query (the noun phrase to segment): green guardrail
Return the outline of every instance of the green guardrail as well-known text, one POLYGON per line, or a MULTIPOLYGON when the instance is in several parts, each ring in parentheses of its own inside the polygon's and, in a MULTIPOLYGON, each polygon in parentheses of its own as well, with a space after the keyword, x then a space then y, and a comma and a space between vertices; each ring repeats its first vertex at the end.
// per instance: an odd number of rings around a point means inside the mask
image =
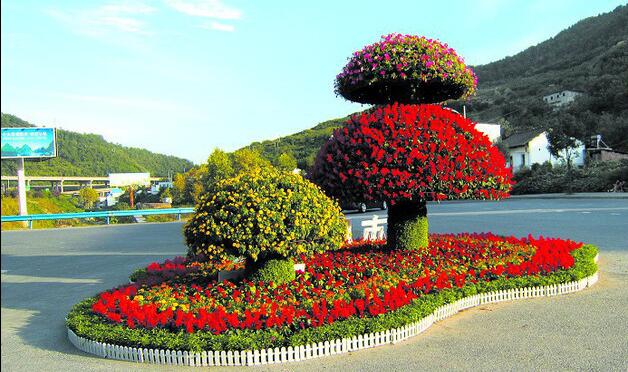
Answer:
POLYGON ((189 207, 187 208, 148 209, 128 210, 105 211, 89 212, 66 213, 54 214, 35 214, 27 215, 5 216, 1 216, 1 222, 19 222, 24 221, 28 222, 30 228, 32 229, 33 221, 44 220, 73 219, 105 218, 106 224, 110 224, 110 217, 117 217, 139 216, 152 215, 158 215, 173 214, 177 215, 177 219, 180 220, 182 214, 189 214, 194 212, 194 208, 189 207))

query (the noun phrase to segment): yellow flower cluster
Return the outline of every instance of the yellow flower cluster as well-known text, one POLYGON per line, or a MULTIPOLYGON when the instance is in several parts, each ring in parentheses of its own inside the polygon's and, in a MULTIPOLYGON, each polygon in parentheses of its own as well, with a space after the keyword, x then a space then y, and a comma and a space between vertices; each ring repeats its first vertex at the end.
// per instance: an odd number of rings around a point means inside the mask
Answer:
POLYGON ((337 203, 325 195, 319 187, 298 175, 265 169, 242 174, 234 178, 222 181, 212 189, 212 193, 201 196, 196 207, 196 213, 185 227, 186 242, 193 255, 203 254, 211 258, 221 257, 224 253, 249 257, 253 260, 269 257, 293 257, 303 253, 313 253, 338 248, 343 241, 346 230, 346 222, 337 203))

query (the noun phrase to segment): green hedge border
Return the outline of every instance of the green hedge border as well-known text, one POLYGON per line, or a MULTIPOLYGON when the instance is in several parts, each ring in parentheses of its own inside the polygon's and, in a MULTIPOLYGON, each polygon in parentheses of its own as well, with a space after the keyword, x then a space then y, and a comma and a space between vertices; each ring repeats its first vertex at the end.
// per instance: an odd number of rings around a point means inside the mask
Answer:
POLYGON ((567 270, 561 270, 546 276, 529 276, 517 278, 501 278, 494 281, 466 285, 461 288, 448 289, 426 295, 397 310, 374 317, 352 318, 319 327, 295 331, 287 327, 276 329, 246 330, 231 330, 217 336, 209 332, 197 332, 189 334, 182 330, 175 332, 163 329, 131 329, 119 324, 104 323, 102 318, 91 313, 91 305, 95 302, 96 297, 89 298, 75 305, 67 316, 67 326, 78 336, 94 341, 123 346, 200 352, 204 350, 247 350, 262 349, 286 346, 297 346, 395 329, 418 321, 434 312, 436 308, 476 294, 519 288, 551 285, 577 281, 597 273, 597 266, 594 260, 598 252, 597 246, 585 245, 572 253, 575 260, 574 266, 567 270))

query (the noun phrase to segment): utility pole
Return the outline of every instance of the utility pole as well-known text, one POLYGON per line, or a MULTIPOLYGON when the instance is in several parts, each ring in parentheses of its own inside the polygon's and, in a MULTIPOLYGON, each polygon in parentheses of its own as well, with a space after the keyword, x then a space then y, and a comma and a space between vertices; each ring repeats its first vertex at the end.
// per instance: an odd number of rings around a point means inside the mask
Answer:
POLYGON ((135 208, 134 197, 134 187, 131 185, 129 188, 129 203, 131 208, 135 208))

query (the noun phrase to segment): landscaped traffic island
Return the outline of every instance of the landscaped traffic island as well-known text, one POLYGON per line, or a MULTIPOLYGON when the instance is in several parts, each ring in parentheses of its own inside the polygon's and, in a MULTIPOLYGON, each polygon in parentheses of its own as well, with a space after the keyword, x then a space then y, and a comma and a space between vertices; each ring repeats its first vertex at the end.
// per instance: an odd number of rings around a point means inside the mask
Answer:
POLYGON ((500 199, 508 196, 511 175, 501 154, 470 120, 435 103, 467 96, 475 91, 476 77, 451 48, 434 40, 416 36, 392 34, 354 54, 336 82, 336 93, 354 101, 376 105, 350 118, 344 127, 338 129, 319 153, 310 181, 298 175, 271 170, 254 171, 218 182, 196 203, 195 214, 183 229, 188 249, 187 256, 151 265, 132 274, 130 283, 99 294, 76 305, 67 317, 69 339, 82 350, 108 358, 178 365, 249 365, 284 362, 346 352, 402 340, 463 309, 485 303, 574 292, 596 282, 596 247, 564 239, 503 237, 490 234, 428 235, 427 201, 450 199, 500 199), (347 223, 338 205, 330 196, 356 201, 379 200, 389 204, 387 240, 347 242, 347 223))

